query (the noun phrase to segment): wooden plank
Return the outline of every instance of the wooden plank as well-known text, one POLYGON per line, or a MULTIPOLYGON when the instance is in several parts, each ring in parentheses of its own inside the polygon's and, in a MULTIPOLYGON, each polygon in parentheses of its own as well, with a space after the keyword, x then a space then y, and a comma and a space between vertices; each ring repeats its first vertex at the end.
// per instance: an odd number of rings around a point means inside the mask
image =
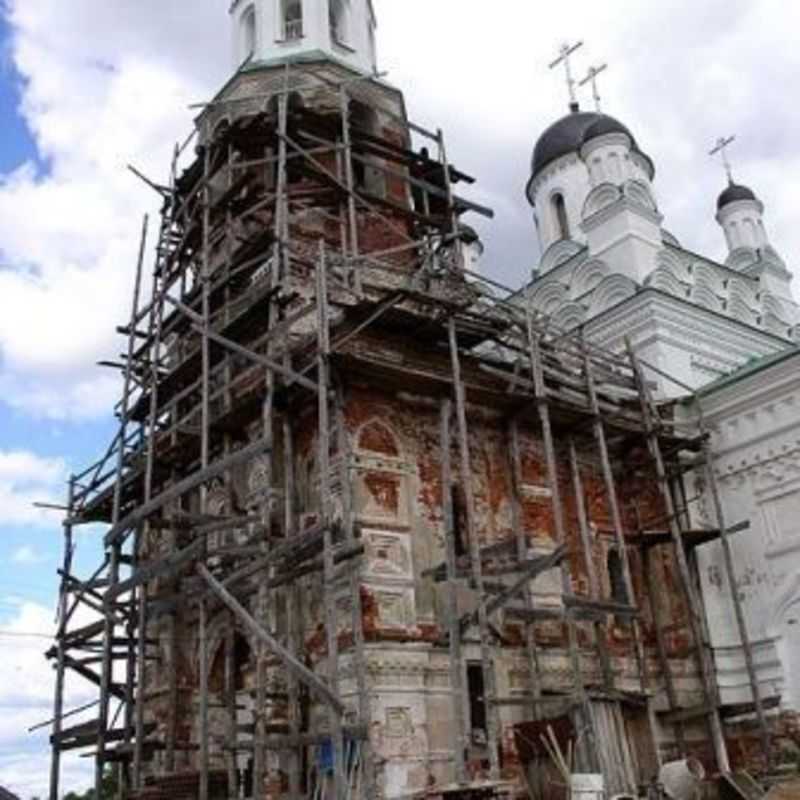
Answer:
POLYGON ((534 623, 544 621, 562 621, 565 617, 564 611, 557 608, 544 608, 540 607, 528 608, 509 606, 504 609, 504 613, 507 617, 520 620, 527 623, 534 623))

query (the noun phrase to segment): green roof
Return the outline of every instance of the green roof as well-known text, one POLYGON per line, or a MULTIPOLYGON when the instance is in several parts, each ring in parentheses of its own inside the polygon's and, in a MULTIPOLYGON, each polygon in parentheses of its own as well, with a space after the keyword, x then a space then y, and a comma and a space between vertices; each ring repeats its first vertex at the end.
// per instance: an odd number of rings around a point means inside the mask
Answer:
POLYGON ((744 380, 768 368, 800 355, 800 346, 791 346, 778 352, 764 356, 755 356, 743 365, 730 373, 717 379, 703 387, 696 392, 696 396, 707 396, 744 380))

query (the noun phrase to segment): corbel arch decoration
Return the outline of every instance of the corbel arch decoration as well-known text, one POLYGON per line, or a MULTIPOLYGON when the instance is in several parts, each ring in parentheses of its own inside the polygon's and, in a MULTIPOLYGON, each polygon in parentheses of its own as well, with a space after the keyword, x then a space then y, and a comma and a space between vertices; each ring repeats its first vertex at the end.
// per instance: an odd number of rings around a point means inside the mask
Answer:
POLYGON ((561 240, 555 242, 547 248, 541 259, 539 267, 539 273, 543 275, 571 259, 586 248, 584 246, 572 240, 561 240))
POLYGON ((586 319, 586 307, 579 303, 575 302, 564 304, 552 318, 552 323, 559 329, 566 331, 570 331, 582 325, 586 319))
POLYGON ((569 291, 567 286, 563 283, 553 280, 549 280, 545 279, 541 286, 535 288, 528 298, 529 304, 533 311, 549 316, 555 313, 560 306, 568 300, 569 291))
POLYGON ((610 273, 610 268, 608 264, 600 259, 590 259, 579 265, 574 269, 571 280, 571 288, 570 293, 572 298, 575 299, 582 297, 597 287, 610 273))
POLYGON ((724 310, 721 300, 706 282, 702 281, 695 284, 692 289, 691 296, 692 302, 707 309, 720 312, 724 310))
POLYGON ((626 197, 633 202, 653 212, 657 212, 658 208, 650 188, 647 184, 642 181, 633 179, 626 182, 623 186, 623 192, 626 197))
POLYGON ((631 279, 623 275, 613 274, 604 279, 594 292, 589 311, 589 316, 592 317, 617 305, 635 295, 638 289, 637 284, 631 279))
POLYGON ((681 282, 668 266, 660 266, 645 281, 646 285, 659 290, 676 297, 686 298, 686 285, 681 282))
POLYGON ((604 209, 614 204, 622 195, 621 189, 616 185, 609 183, 603 183, 591 190, 584 203, 581 216, 583 221, 585 221, 604 209))

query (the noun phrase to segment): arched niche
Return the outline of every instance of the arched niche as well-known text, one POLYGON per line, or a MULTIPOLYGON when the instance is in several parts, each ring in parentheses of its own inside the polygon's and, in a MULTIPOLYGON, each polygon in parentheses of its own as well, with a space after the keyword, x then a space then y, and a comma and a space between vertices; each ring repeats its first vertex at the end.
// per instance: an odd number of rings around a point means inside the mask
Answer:
POLYGON ((784 682, 782 704, 784 708, 800 712, 800 568, 788 575, 780 585, 776 594, 776 599, 772 607, 768 632, 770 636, 778 640, 778 650, 784 675, 784 682))
POLYGON ((410 520, 409 497, 409 470, 399 438, 392 426, 382 418, 374 417, 361 424, 354 436, 355 462, 358 466, 355 483, 354 506, 356 514, 362 523, 379 527, 406 527, 410 520))
POLYGON ((371 419, 359 428, 356 435, 356 448, 361 452, 386 456, 393 458, 400 458, 401 453, 397 437, 389 425, 378 419, 371 419))

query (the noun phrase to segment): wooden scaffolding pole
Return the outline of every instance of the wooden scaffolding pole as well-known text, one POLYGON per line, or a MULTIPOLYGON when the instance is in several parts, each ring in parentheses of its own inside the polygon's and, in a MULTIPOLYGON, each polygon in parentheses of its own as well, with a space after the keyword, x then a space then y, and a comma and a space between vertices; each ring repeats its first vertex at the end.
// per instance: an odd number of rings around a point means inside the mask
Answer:
MULTIPOLYGON (((713 462, 713 457, 707 437, 703 442, 704 470, 720 535, 720 540, 727 579, 734 608, 738 632, 740 638, 757 717, 762 750, 765 761, 765 768, 769 769, 772 760, 770 734, 754 661, 751 641, 748 630, 742 602, 739 592, 729 532, 727 527, 713 462)), ((701 432, 705 432, 701 421, 701 432)))
POLYGON ((485 595, 479 534, 475 517, 475 502, 469 442, 469 430, 467 421, 465 389, 462 378, 455 317, 451 315, 448 322, 449 343, 454 390, 460 465, 460 476, 465 499, 465 512, 472 576, 479 599, 479 635, 487 717, 487 734, 491 780, 499 780, 500 774, 499 743, 498 739, 499 711, 495 701, 497 694, 492 652, 489 637, 489 620, 485 604, 481 602, 485 595))
POLYGON ((361 270, 357 263, 360 250, 359 242, 355 187, 353 172, 352 143, 350 124, 350 100, 346 86, 342 85, 340 89, 340 106, 342 129, 342 140, 344 148, 344 181, 347 191, 347 198, 349 241, 349 256, 353 265, 353 287, 359 294, 362 290, 361 281, 361 270))
MULTIPOLYGON (((600 408, 593 370, 593 364, 584 340, 581 345, 587 392, 593 421, 594 434, 600 457, 607 505, 611 516, 617 550, 621 560, 627 602, 633 605, 635 598, 628 551, 613 470, 611 464, 603 419, 600 408)), ((646 696, 648 723, 652 744, 652 750, 659 768, 661 763, 655 714, 650 693, 647 659, 640 624, 636 617, 631 617, 630 626, 638 668, 641 692, 646 696)))
MULTIPOLYGON (((339 691, 339 667, 336 580, 333 545, 330 461, 330 420, 329 357, 330 353, 327 268, 327 258, 324 240, 320 240, 316 272, 317 284, 317 317, 318 427, 318 449, 321 521, 324 527, 323 560, 323 599, 328 657, 328 683, 335 696, 339 691)), ((342 715, 330 707, 328 715, 333 751, 333 782, 334 796, 337 800, 343 796, 345 775, 343 725, 342 715)))
MULTIPOLYGON (((294 443, 290 417, 285 416, 282 423, 283 441, 284 502, 284 526, 288 536, 295 530, 295 506, 294 443)), ((286 590, 288 642, 290 651, 295 654, 300 653, 302 645, 302 616, 299 581, 294 580, 288 585, 286 590)), ((287 673, 287 686, 289 705, 289 734, 295 742, 301 733, 299 682, 292 670, 287 673)), ((301 774, 302 760, 300 747, 295 746, 289 752, 289 800, 301 800, 301 774)))
POLYGON ((442 400, 440 412, 440 440, 441 454, 443 517, 445 537, 445 552, 448 588, 447 606, 450 686, 453 720, 451 737, 454 755, 456 783, 462 785, 467 783, 465 756, 467 745, 466 721, 464 711, 468 702, 465 694, 464 667, 462 651, 461 629, 458 606, 457 562, 456 557, 455 526, 452 489, 453 485, 450 422, 452 414, 452 401, 448 398, 442 400))
MULTIPOLYGON (((570 439, 569 444, 570 461, 582 551, 589 584, 589 590, 591 599, 596 601, 601 600, 601 591, 595 563, 591 537, 590 521, 587 513, 584 489, 574 440, 570 439)), ((614 689, 615 683, 615 677, 608 647, 607 629, 604 622, 597 619, 594 623, 594 635, 606 689, 614 689)))
MULTIPOLYGON (((356 679, 359 724, 369 729, 371 710, 366 664, 363 613, 361 598, 361 585, 360 570, 354 569, 349 578, 351 612, 352 640, 352 661, 356 679)), ((337 384, 336 391, 336 420, 337 450, 339 463, 345 543, 352 548, 356 544, 353 493, 352 454, 345 409, 345 388, 337 384)), ((358 757, 361 762, 364 778, 361 790, 365 797, 370 798, 376 796, 375 775, 371 742, 368 736, 361 745, 361 751, 358 757)), ((349 786, 348 791, 359 788, 349 786)))
MULTIPOLYGON (((517 560, 522 563, 528 559, 528 544, 522 518, 521 497, 523 478, 519 425, 516 418, 509 424, 509 448, 512 496, 512 524, 515 532, 517 560)), ((534 720, 540 720, 541 713, 542 682, 536 637, 535 624, 531 622, 525 624, 526 652, 532 694, 531 712, 534 720)), ((524 592, 524 608, 531 613, 534 607, 532 592, 529 585, 524 592)))
POLYGON ((629 339, 626 344, 639 394, 640 404, 646 431, 648 447, 654 466, 666 512, 683 591, 687 604, 690 627, 695 645, 702 684, 708 707, 708 720, 718 768, 721 772, 730 772, 730 765, 719 712, 719 703, 713 668, 705 639, 700 614, 700 602, 694 587, 684 546, 679 520, 670 490, 659 439, 659 435, 654 418, 654 412, 648 385, 634 349, 629 339))
MULTIPOLYGON (((143 495, 145 508, 152 500, 157 429, 160 371, 160 356, 164 310, 164 299, 167 289, 167 276, 170 253, 169 241, 175 220, 175 202, 174 195, 177 178, 177 161, 180 150, 176 144, 171 165, 170 186, 173 196, 169 209, 162 217, 157 246, 156 266, 149 312, 147 340, 149 344, 149 368, 146 372, 150 386, 150 398, 146 429, 146 456, 143 495)), ((146 643, 147 611, 147 587, 143 585, 139 596, 138 613, 137 672, 133 766, 133 787, 139 789, 142 785, 144 736, 146 643)), ((137 530, 142 530, 140 545, 149 538, 150 524, 144 517, 133 522, 137 530)), ((121 526, 122 521, 118 521, 112 528, 112 532, 121 526)), ((110 531, 105 540, 107 545, 111 536, 110 531)), ((117 538, 123 538, 121 530, 117 538)))
POLYGON ((69 619, 67 609, 70 586, 67 576, 71 575, 73 551, 73 528, 72 523, 75 492, 75 479, 71 476, 68 483, 67 514, 63 524, 64 550, 62 577, 59 595, 58 618, 58 628, 56 638, 57 655, 52 734, 52 746, 49 800, 60 800, 60 766, 61 760, 60 737, 63 727, 63 715, 65 680, 66 634, 69 619))
MULTIPOLYGON (((544 445, 546 468, 551 497, 555 538, 558 546, 566 547, 567 541, 564 513, 559 483, 555 444, 553 435, 539 339, 535 333, 531 308, 526 305, 526 333, 532 380, 534 387, 534 393, 544 445)), ((567 613, 566 620, 568 640, 568 648, 575 693, 579 707, 584 717, 584 725, 593 737, 593 723, 587 695, 583 683, 576 624, 572 614, 567 613)), ((560 567, 562 595, 572 595, 571 574, 568 557, 560 567)), ((588 768, 594 769, 597 762, 596 748, 583 741, 583 758, 588 768)))
MULTIPOLYGON (((210 167, 210 148, 206 145, 203 156, 204 189, 202 193, 202 245, 200 278, 202 295, 202 311, 201 358, 202 367, 201 388, 201 471, 209 468, 210 444, 210 369, 211 365, 209 331, 211 323, 210 316, 210 222, 211 188, 208 182, 210 167)), ((208 675, 210 655, 208 651, 207 617, 208 611, 205 597, 200 602, 201 627, 200 654, 201 669, 200 712, 200 771, 199 800, 209 800, 209 776, 210 764, 208 675)), ((200 515, 207 514, 208 483, 200 484, 200 515)), ((205 537, 201 549, 205 555, 205 537)))

